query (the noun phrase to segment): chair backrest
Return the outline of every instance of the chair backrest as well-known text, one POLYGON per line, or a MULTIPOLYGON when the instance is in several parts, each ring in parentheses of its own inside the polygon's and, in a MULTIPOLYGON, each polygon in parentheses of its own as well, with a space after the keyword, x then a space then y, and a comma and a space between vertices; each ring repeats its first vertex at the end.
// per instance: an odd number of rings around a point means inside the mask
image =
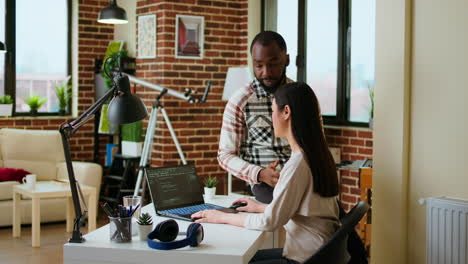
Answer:
POLYGON ((347 248, 348 234, 352 232, 361 219, 369 209, 369 205, 361 200, 352 210, 341 219, 341 226, 333 235, 328 242, 321 247, 314 255, 304 262, 304 264, 328 263, 339 264, 347 264, 350 258, 347 248))

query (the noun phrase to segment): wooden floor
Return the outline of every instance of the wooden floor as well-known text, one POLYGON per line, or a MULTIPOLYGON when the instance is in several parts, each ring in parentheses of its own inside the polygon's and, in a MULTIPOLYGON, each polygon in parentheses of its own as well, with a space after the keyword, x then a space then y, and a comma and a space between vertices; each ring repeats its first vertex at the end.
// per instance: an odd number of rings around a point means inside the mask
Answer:
MULTIPOLYGON (((41 224, 41 248, 31 248, 31 225, 23 225, 21 229, 21 238, 12 238, 12 228, 10 227, 0 228, 0 263, 11 264, 50 264, 63 263, 63 245, 67 242, 71 235, 72 234, 65 231, 65 222, 58 223, 41 224)), ((108 223, 107 219, 99 217, 97 221, 97 227, 100 227, 108 223)), ((87 234, 87 228, 84 227, 80 229, 83 234, 87 234)))

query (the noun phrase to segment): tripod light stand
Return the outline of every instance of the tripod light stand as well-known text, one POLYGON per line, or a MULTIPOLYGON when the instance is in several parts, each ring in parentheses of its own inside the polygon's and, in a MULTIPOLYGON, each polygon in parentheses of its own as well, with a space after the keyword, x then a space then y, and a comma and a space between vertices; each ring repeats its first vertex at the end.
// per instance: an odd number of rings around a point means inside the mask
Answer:
POLYGON ((160 91, 155 103, 152 108, 143 146, 139 167, 137 180, 134 191, 134 196, 138 195, 145 170, 149 165, 148 161, 151 159, 151 149, 155 132, 158 112, 160 111, 163 115, 166 124, 169 130, 179 155, 181 160, 184 165, 188 163, 186 160, 171 123, 166 111, 161 103, 160 99, 167 94, 192 103, 204 103, 208 95, 210 89, 211 83, 209 80, 201 99, 194 97, 196 91, 186 88, 184 93, 173 90, 148 82, 126 74, 131 82, 149 88, 160 91))
MULTIPOLYGON (((83 125, 93 117, 93 116, 107 100, 113 97, 109 105, 108 112, 108 120, 113 123, 120 124, 132 123, 141 120, 147 116, 147 111, 145 106, 141 100, 130 92, 130 87, 129 78, 118 71, 118 73, 113 73, 113 86, 108 92, 85 111, 80 116, 74 120, 61 125, 59 130, 61 135, 65 158, 72 197, 75 213, 75 218, 72 236, 69 241, 71 243, 81 243, 85 240, 82 236, 80 229, 81 222, 83 221, 87 212, 86 205, 84 202, 85 209, 83 213, 80 203, 80 197, 83 197, 78 183, 75 177, 72 163, 69 140, 79 129, 83 125)), ((108 77, 111 74, 105 72, 108 77)))

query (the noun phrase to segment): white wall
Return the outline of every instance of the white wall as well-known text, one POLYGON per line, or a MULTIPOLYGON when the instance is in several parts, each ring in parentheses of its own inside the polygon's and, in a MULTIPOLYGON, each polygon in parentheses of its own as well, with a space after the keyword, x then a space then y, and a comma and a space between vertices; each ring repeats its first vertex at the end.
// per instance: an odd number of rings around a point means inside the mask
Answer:
POLYGON ((376 1, 376 42, 375 87, 374 150, 372 224, 371 263, 382 264, 389 263, 406 263, 407 209, 408 155, 410 104, 410 67, 411 13, 410 0, 394 0, 390 1, 376 1))
POLYGON ((424 197, 447 195, 455 197, 468 198, 468 110, 467 104, 468 96, 468 32, 466 28, 468 24, 468 1, 464 0, 414 0, 413 37, 411 124, 411 142, 409 195, 408 226, 408 250, 409 254, 408 263, 425 263, 425 207, 421 206, 417 202, 419 198, 424 197))
POLYGON ((418 198, 446 195, 468 199, 467 150, 468 120, 466 102, 468 95, 467 85, 468 81, 468 32, 465 28, 468 23, 468 2, 464 0, 394 0, 377 2, 376 43, 376 111, 374 135, 374 208, 371 263, 425 263, 425 207, 418 205, 418 198))
POLYGON ((128 24, 116 24, 114 28, 114 40, 124 40, 127 48, 129 57, 136 57, 136 40, 137 42, 136 31, 136 0, 118 0, 118 5, 126 11, 128 20, 128 24))
POLYGON ((252 61, 250 51, 250 44, 255 36, 261 31, 261 1, 255 0, 248 0, 248 47, 247 51, 248 55, 248 63, 249 69, 252 69, 252 61))

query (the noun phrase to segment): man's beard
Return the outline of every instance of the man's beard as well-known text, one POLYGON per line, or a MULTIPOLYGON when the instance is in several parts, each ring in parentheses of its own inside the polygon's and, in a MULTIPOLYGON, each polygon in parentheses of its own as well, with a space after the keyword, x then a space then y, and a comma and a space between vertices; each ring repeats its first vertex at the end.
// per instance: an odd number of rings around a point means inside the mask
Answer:
POLYGON ((266 92, 271 93, 271 94, 275 92, 277 88, 281 86, 283 83, 286 77, 286 69, 285 67, 281 76, 277 82, 272 86, 267 86, 264 82, 264 80, 277 80, 277 79, 259 78, 258 78, 255 76, 257 80, 261 83, 266 92))

